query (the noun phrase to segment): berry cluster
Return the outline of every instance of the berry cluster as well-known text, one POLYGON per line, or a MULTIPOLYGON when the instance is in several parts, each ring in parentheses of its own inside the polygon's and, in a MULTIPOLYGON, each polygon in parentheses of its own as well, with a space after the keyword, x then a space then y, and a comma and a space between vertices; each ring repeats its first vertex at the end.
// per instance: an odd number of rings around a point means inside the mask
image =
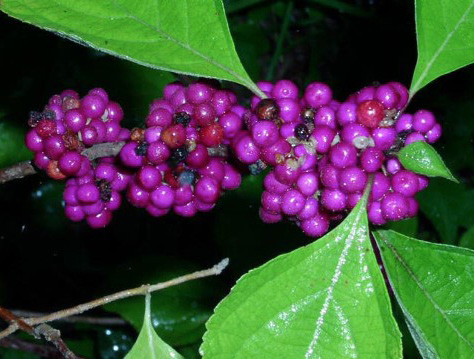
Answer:
POLYGON ((204 82, 198 82, 186 87, 175 83, 167 85, 164 90, 164 98, 153 100, 146 121, 146 129, 132 129, 131 140, 121 149, 120 158, 123 164, 137 171, 127 192, 127 199, 134 205, 145 209, 153 216, 161 216, 167 214, 171 208, 176 214, 186 217, 194 216, 198 211, 208 211, 212 209, 223 191, 237 188, 241 182, 241 175, 227 160, 227 145, 243 127, 242 115, 245 109, 237 104, 236 96, 232 92, 218 89, 204 82))
POLYGON ((109 99, 104 89, 94 88, 81 100, 75 91, 67 90, 52 97, 43 112, 31 112, 29 122, 32 128, 26 135, 26 146, 35 153, 34 163, 55 179, 71 178, 66 182, 64 196, 66 216, 75 222, 85 219, 92 228, 104 227, 110 222, 113 211, 120 207, 122 191, 134 206, 144 208, 154 217, 163 216, 172 209, 176 214, 187 217, 212 209, 223 191, 238 188, 242 176, 229 160, 231 153, 254 174, 271 167, 264 180, 264 189, 261 200, 260 217, 264 222, 275 223, 286 217, 295 222, 308 236, 319 237, 326 233, 332 220, 340 220, 358 203, 368 183, 372 181, 368 207, 368 220, 377 225, 414 216, 419 208, 414 196, 428 185, 428 179, 403 168, 396 156, 401 148, 416 141, 436 142, 441 135, 441 128, 430 111, 420 110, 412 114, 404 113, 408 98, 408 90, 398 82, 366 87, 348 97, 345 102, 335 101, 330 86, 319 82, 309 84, 301 97, 297 86, 289 80, 281 80, 273 84, 265 81, 257 84, 268 98, 252 97, 249 110, 238 104, 235 94, 202 81, 186 86, 176 83, 166 85, 163 98, 155 99, 150 106, 145 128, 123 129, 120 125, 123 115, 121 107, 109 99), (82 151, 98 143, 126 141, 117 157, 106 157, 91 161, 82 151))
POLYGON ((250 111, 243 116, 248 129, 236 137, 232 145, 237 158, 244 163, 261 168, 269 165, 273 167, 265 178, 261 203, 260 216, 263 221, 269 223, 278 222, 285 216, 297 223, 307 235, 317 237, 327 232, 331 219, 339 220, 358 203, 371 175, 373 183, 369 199, 369 220, 377 225, 414 216, 419 208, 414 195, 428 185, 428 179, 403 168, 395 155, 403 147, 415 141, 435 142, 441 136, 441 128, 430 111, 420 110, 413 115, 401 113, 408 101, 408 92, 404 86, 397 82, 367 87, 352 95, 343 103, 334 100, 329 86, 318 82, 310 84, 300 99, 297 86, 289 80, 282 80, 274 84, 263 82, 257 84, 269 98, 262 100, 253 96, 250 111))
POLYGON ((65 216, 73 221, 81 221, 85 218, 90 227, 95 228, 102 228, 108 225, 112 218, 112 211, 116 210, 120 207, 122 200, 120 192, 124 191, 128 186, 132 176, 114 163, 116 161, 111 157, 105 157, 98 160, 94 168, 90 167, 88 171, 83 175, 68 179, 64 190, 63 197, 65 204, 65 216))
POLYGON ((123 118, 123 111, 119 104, 109 100, 107 92, 100 88, 94 88, 86 96, 80 99, 78 93, 72 90, 66 90, 59 94, 52 96, 42 112, 31 111, 28 123, 32 128, 26 135, 26 146, 35 153, 34 158, 34 164, 39 168, 46 171, 52 179, 62 179, 73 176, 82 176, 86 174, 90 167, 89 159, 80 153, 86 148, 98 143, 120 141, 129 138, 129 131, 121 127, 120 123, 123 118))
POLYGON ((105 227, 111 220, 111 211, 118 209, 121 202, 119 191, 123 191, 127 187, 129 179, 121 169, 113 164, 114 159, 103 158, 95 162, 91 162, 89 158, 83 154, 84 150, 96 144, 123 141, 129 139, 130 131, 121 127, 120 123, 124 116, 122 108, 118 103, 109 100, 107 92, 99 87, 89 91, 87 95, 81 99, 77 92, 69 89, 51 97, 42 112, 31 112, 28 123, 32 128, 26 135, 26 146, 35 153, 34 158, 34 164, 39 168, 45 170, 52 179, 61 179, 70 178, 66 183, 64 195, 66 217, 74 221, 80 221, 86 219, 89 225, 94 228, 105 227))

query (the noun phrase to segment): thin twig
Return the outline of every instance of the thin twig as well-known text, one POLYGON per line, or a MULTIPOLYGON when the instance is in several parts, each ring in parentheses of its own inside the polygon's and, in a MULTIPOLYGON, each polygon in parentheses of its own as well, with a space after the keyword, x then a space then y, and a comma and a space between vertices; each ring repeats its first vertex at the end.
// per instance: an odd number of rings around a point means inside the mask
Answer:
MULTIPOLYGON (((121 291, 71 308, 58 311, 44 316, 33 318, 20 318, 26 323, 31 326, 45 323, 76 315, 111 302, 133 296, 142 295, 177 285, 189 281, 197 279, 220 274, 225 269, 229 262, 228 257, 211 268, 199 271, 178 277, 171 280, 152 285, 144 285, 134 288, 121 291)), ((0 340, 18 330, 18 324, 14 323, 0 333, 0 340)))
MULTIPOLYGON (((127 322, 119 317, 103 317, 81 316, 73 316, 60 319, 62 321, 70 323, 84 323, 96 325, 103 325, 122 326, 127 324, 127 322)), ((46 315, 45 313, 35 312, 23 310, 10 310, 18 317, 41 317, 46 315)))
POLYGON ((65 359, 81 359, 73 353, 67 346, 65 342, 62 340, 60 331, 55 329, 50 326, 46 324, 41 324, 35 328, 35 332, 46 339, 48 342, 52 343, 65 359))
POLYGON ((38 339, 44 337, 48 342, 52 343, 65 359, 79 359, 67 346, 61 338, 60 331, 55 329, 48 325, 42 324, 34 328, 30 324, 26 323, 23 319, 18 317, 13 313, 7 309, 0 307, 0 317, 9 323, 10 325, 22 330, 38 339))

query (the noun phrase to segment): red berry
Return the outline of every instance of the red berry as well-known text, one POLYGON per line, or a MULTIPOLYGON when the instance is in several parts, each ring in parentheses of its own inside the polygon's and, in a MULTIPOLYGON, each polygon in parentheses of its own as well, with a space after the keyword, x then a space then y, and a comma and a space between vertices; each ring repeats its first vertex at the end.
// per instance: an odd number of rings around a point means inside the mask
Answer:
POLYGON ((177 124, 167 128, 163 130, 161 135, 161 139, 168 147, 173 148, 177 148, 183 146, 185 142, 186 138, 186 130, 182 124, 177 124))
POLYGON ((369 100, 363 102, 358 105, 357 110, 357 119, 358 123, 370 128, 376 128, 383 119, 385 115, 384 107, 382 103, 378 101, 374 100, 369 100))
POLYGON ((57 128, 56 124, 54 120, 46 119, 40 120, 36 127, 36 131, 40 137, 45 138, 49 137, 56 133, 57 128))
POLYGON ((218 146, 221 142, 224 136, 224 131, 222 127, 219 123, 215 123, 201 128, 200 133, 200 142, 204 144, 205 146, 209 147, 213 147, 218 146))
POLYGON ((66 174, 65 176, 59 169, 58 165, 58 161, 50 161, 47 168, 47 172, 48 176, 56 180, 62 180, 66 178, 66 174))

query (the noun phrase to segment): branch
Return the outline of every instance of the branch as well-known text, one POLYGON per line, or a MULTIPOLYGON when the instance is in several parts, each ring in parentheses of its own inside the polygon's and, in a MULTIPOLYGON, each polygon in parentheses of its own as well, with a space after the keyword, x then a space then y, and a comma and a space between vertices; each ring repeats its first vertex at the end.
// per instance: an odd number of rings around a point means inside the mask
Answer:
POLYGON ((53 344, 62 356, 67 359, 79 359, 67 346, 61 338, 59 329, 57 330, 46 324, 41 324, 34 329, 30 324, 26 323, 23 319, 19 318, 14 314, 6 308, 0 307, 0 317, 10 324, 11 327, 17 328, 22 330, 33 336, 39 340, 42 336, 49 342, 53 344))
MULTIPOLYGON (((34 318, 18 318, 23 322, 30 326, 33 326, 61 319, 82 313, 97 307, 117 300, 139 295, 145 295, 149 293, 170 287, 189 281, 197 279, 220 274, 227 266, 229 262, 228 257, 211 268, 199 271, 178 277, 171 280, 151 285, 144 285, 134 288, 121 291, 71 308, 58 311, 44 316, 34 318)), ((0 339, 1 339, 19 330, 18 321, 16 321, 0 333, 0 339)))
POLYGON ((36 169, 32 166, 31 161, 25 161, 0 170, 0 184, 16 179, 20 179, 26 176, 32 175, 37 173, 36 169))
MULTIPOLYGON (((20 179, 26 176, 31 175, 38 173, 37 169, 32 165, 31 161, 25 161, 0 170, 0 184, 2 184, 15 179, 20 179)), ((118 155, 121 149, 125 144, 125 142, 110 142, 108 143, 103 143, 97 144, 93 146, 82 151, 82 154, 92 160, 103 157, 110 157, 118 155)))
MULTIPOLYGON (((38 173, 37 169, 32 165, 31 161, 24 161, 26 162, 21 162, 6 168, 0 169, 0 184, 3 184, 12 180, 18 179, 38 173)), ((84 150, 81 153, 92 161, 99 158, 106 157, 113 157, 118 155, 126 142, 110 142, 106 143, 100 143, 84 150)), ((221 157, 228 157, 228 147, 221 145, 213 148, 208 148, 208 152, 210 156, 221 157)))

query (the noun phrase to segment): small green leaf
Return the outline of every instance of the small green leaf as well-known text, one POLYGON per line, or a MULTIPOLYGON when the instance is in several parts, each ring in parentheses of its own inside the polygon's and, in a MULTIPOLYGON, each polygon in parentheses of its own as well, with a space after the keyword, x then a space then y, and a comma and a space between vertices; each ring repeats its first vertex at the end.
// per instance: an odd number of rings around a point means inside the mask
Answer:
POLYGON ((208 322, 202 350, 203 358, 236 359, 270 359, 281 358, 283 353, 286 359, 343 358, 402 358, 401 337, 391 311, 389 298, 371 246, 365 209, 367 198, 367 193, 343 223, 324 237, 307 246, 276 258, 243 276, 228 295, 217 307, 214 314, 208 322))
POLYGON ((411 96, 432 81, 445 74, 470 64, 474 62, 474 41, 472 35, 474 31, 474 0, 416 0, 416 25, 418 49, 418 59, 415 69, 410 90, 411 96))
POLYGON ((452 246, 424 242, 405 236, 393 231, 377 231, 374 235, 380 248, 385 268, 397 299, 405 315, 406 321, 418 347, 424 358, 444 358, 469 359, 474 357, 474 303, 472 299, 474 295, 474 251, 452 246))
POLYGON ((417 141, 401 149, 398 155, 398 157, 404 167, 409 170, 430 177, 442 177, 455 182, 459 183, 451 173, 444 163, 441 157, 431 145, 423 141, 417 141))
POLYGON ((154 330, 151 323, 150 308, 151 295, 147 293, 145 301, 145 313, 143 325, 137 340, 131 350, 126 356, 125 359, 178 359, 183 359, 183 357, 161 339, 158 336, 154 330))
POLYGON ((263 94, 249 77, 242 65, 235 50, 225 15, 222 0, 178 1, 148 0, 133 1, 121 0, 1 0, 0 9, 11 16, 77 42, 114 55, 154 68, 192 75, 216 78, 237 82, 258 94, 263 94))

